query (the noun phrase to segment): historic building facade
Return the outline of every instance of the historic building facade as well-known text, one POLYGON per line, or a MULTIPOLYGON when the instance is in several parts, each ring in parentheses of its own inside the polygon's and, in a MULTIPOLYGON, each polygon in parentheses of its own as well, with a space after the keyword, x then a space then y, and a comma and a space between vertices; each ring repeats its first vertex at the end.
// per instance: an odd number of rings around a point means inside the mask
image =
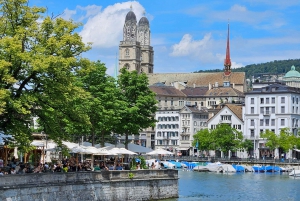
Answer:
POLYGON ((153 48, 150 44, 150 35, 151 35, 149 22, 147 18, 143 17, 137 22, 136 16, 133 11, 127 13, 123 29, 123 39, 120 43, 119 48, 119 69, 125 67, 130 71, 136 70, 141 73, 153 73, 153 61, 154 53, 153 48))

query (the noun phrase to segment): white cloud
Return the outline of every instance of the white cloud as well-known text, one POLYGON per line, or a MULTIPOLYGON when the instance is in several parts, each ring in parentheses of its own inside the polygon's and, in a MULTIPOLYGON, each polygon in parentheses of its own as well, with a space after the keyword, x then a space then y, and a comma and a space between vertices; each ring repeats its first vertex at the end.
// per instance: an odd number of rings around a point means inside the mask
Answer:
POLYGON ((240 68, 241 67, 243 67, 246 66, 241 63, 231 62, 231 69, 240 68))
POLYGON ((184 35, 179 43, 172 46, 173 52, 169 55, 174 56, 179 56, 196 55, 194 54, 198 55, 199 51, 204 50, 209 42, 209 41, 211 37, 211 33, 207 34, 206 34, 202 40, 193 40, 192 36, 190 34, 186 34, 184 35))
POLYGON ((76 14, 76 10, 70 10, 67 8, 66 8, 60 17, 62 17, 64 19, 68 20, 72 19, 72 17, 76 14))
POLYGON ((197 61, 201 63, 211 63, 215 64, 220 62, 221 59, 222 62, 224 58, 220 59, 220 55, 216 53, 216 46, 219 42, 212 39, 211 33, 207 33, 201 40, 194 40, 190 34, 186 34, 184 35, 179 43, 172 46, 172 51, 169 56, 178 57, 186 57, 189 61, 193 60, 197 61))
POLYGON ((108 48, 109 47, 117 46, 122 39, 122 33, 126 14, 130 11, 130 6, 132 6, 133 11, 136 15, 137 21, 143 16, 144 8, 139 2, 133 1, 131 2, 117 3, 111 6, 106 7, 103 11, 98 13, 95 16, 95 7, 87 7, 83 8, 89 13, 89 17, 82 30, 80 34, 82 37, 84 42, 92 42, 94 47, 108 48))

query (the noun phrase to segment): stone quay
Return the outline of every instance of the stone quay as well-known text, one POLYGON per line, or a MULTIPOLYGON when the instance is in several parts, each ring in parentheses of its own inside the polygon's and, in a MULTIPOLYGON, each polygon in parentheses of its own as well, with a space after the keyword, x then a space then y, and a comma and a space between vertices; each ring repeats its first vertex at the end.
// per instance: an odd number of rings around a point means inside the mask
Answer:
POLYGON ((124 170, 120 171, 103 171, 56 173, 35 173, 0 176, 0 200, 13 201, 41 201, 55 201, 59 200, 70 201, 96 201, 143 200, 155 200, 169 198, 178 198, 178 170, 170 169, 162 169, 160 170, 142 170, 128 171, 124 170))

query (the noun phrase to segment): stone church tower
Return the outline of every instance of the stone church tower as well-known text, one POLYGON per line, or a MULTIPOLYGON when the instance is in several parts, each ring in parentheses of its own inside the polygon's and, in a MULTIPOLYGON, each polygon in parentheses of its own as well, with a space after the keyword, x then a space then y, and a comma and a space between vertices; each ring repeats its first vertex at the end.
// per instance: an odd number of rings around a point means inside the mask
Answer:
POLYGON ((131 71, 136 70, 140 73, 144 72, 144 73, 148 74, 149 73, 153 73, 153 56, 154 54, 153 49, 150 45, 150 28, 148 19, 146 17, 142 17, 137 25, 136 16, 133 11, 129 11, 126 16, 124 25, 123 30, 123 41, 120 41, 119 50, 119 70, 124 67, 131 71))

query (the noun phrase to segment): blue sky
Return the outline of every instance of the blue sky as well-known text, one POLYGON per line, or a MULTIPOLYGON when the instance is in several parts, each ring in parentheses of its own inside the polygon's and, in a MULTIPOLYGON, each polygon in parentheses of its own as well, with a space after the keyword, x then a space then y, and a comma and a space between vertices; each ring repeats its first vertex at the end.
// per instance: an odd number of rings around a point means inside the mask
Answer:
POLYGON ((125 17, 131 5, 138 21, 143 15, 143 11, 150 22, 151 36, 151 44, 154 49, 154 73, 169 72, 193 72, 198 70, 215 69, 222 69, 225 56, 228 19, 230 24, 230 41, 232 68, 244 66, 250 64, 267 62, 277 60, 300 58, 300 0, 232 0, 228 1, 218 0, 207 1, 201 0, 152 0, 130 1, 100 0, 74 0, 70 1, 58 0, 30 0, 30 5, 48 7, 48 15, 59 15, 66 19, 71 19, 84 25, 78 31, 85 42, 93 42, 93 48, 83 56, 93 60, 100 60, 105 63, 108 69, 107 73, 113 75, 119 43, 122 39, 122 34, 125 17))

